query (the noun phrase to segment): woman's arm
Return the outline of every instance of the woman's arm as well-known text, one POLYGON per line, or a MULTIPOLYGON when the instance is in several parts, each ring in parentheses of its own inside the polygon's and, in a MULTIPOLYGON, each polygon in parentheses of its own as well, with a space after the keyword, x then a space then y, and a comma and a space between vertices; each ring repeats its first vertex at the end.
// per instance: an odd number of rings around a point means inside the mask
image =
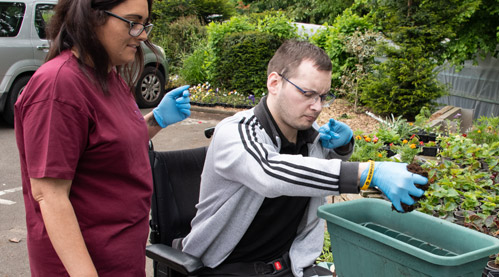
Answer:
POLYGON ((152 139, 162 128, 157 122, 154 117, 153 112, 150 112, 144 116, 144 118, 146 122, 148 130, 149 138, 152 139))
POLYGON ((39 204, 45 226, 51 242, 55 250, 70 276, 98 276, 97 272, 86 247, 75 213, 69 198, 69 194, 72 182, 71 180, 67 180, 48 178, 42 178, 40 179, 31 179, 32 194, 34 198, 39 204))

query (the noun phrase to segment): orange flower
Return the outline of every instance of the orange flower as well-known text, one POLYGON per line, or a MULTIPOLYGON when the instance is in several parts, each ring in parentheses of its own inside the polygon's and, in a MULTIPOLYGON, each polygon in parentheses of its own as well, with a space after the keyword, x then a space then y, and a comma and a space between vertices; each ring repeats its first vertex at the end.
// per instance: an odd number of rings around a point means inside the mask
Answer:
POLYGON ((403 144, 407 144, 408 142, 405 138, 402 142, 403 144))
POLYGON ((368 142, 372 141, 371 140, 371 138, 369 137, 365 137, 365 141, 368 142))
POLYGON ((412 143, 414 144, 410 144, 410 148, 413 149, 417 148, 416 147, 416 144, 412 143))
POLYGON ((357 135, 356 138, 357 140, 361 140, 363 138, 359 135, 357 135))
POLYGON ((382 155, 381 153, 380 153, 378 153, 378 157, 380 157, 381 159, 382 155))

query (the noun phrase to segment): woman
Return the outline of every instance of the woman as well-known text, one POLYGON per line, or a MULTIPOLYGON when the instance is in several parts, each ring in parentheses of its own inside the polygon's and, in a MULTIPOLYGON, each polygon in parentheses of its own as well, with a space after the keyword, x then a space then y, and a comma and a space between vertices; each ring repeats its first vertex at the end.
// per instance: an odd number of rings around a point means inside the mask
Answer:
POLYGON ((152 180, 147 150, 148 140, 164 127, 184 119, 191 114, 187 86, 169 92, 152 112, 143 117, 135 103, 130 84, 125 83, 117 72, 121 72, 129 77, 141 75, 131 69, 140 68, 143 54, 139 46, 142 41, 150 45, 146 37, 152 26, 149 22, 152 0, 60 0, 48 29, 51 46, 46 62, 33 76, 15 106, 15 125, 21 165, 28 234, 27 239, 32 276, 145 276, 145 247, 149 230, 148 225, 152 180))

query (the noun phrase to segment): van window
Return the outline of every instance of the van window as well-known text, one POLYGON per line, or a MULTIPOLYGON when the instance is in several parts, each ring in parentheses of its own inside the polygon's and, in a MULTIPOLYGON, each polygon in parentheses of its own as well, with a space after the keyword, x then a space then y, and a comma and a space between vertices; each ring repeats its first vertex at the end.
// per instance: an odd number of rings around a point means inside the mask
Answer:
POLYGON ((17 36, 21 27, 25 11, 25 4, 17 2, 0 2, 0 37, 13 37, 17 36))
POLYGON ((40 39, 46 39, 46 32, 45 27, 46 29, 47 24, 53 15, 54 13, 53 9, 55 5, 49 4, 40 4, 36 6, 35 13, 35 27, 38 35, 40 39))

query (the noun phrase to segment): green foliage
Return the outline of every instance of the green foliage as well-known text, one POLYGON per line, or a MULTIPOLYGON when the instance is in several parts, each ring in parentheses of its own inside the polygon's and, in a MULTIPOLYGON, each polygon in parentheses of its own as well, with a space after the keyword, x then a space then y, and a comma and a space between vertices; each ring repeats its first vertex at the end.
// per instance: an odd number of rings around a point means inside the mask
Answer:
POLYGON ((475 0, 461 17, 464 17, 463 22, 457 26, 455 31, 456 36, 452 38, 448 44, 448 47, 442 58, 451 62, 452 64, 462 66, 465 60, 473 59, 475 63, 479 56, 484 57, 489 53, 496 57, 498 56, 497 45, 499 42, 499 0, 475 0))
POLYGON ((207 65, 206 61, 207 61, 210 55, 210 48, 206 44, 200 43, 190 55, 184 57, 182 62, 182 66, 179 72, 183 79, 190 84, 196 84, 205 82, 208 78, 206 67, 207 65))
POLYGON ((256 25, 252 22, 251 22, 249 17, 243 16, 233 17, 229 20, 225 22, 221 23, 216 23, 212 22, 207 26, 208 34, 208 44, 215 49, 220 49, 220 44, 225 37, 233 33, 249 31, 256 30, 256 25))
POLYGON ((235 33, 230 35, 225 38, 221 48, 220 55, 222 57, 216 65, 216 70, 215 79, 218 85, 227 88, 236 88, 240 92, 247 95, 251 93, 255 94, 255 96, 260 97, 266 92, 266 81, 267 77, 266 72, 267 64, 277 49, 282 44, 283 39, 270 33, 265 33, 254 31, 249 32, 235 33))
POLYGON ((206 28, 202 26, 197 17, 193 16, 189 16, 187 17, 180 17, 167 25, 157 25, 153 28, 152 41, 156 44, 164 48, 166 56, 169 60, 170 72, 177 73, 178 69, 181 65, 182 57, 193 52, 196 45, 197 45, 206 38, 206 28))
POLYGON ((373 65, 374 71, 365 79, 360 81, 359 86, 359 90, 361 90, 361 101, 378 114, 387 115, 391 113, 404 116, 409 119, 413 119, 418 114, 422 107, 426 106, 431 107, 435 105, 432 101, 446 94, 446 89, 436 78, 436 64, 424 55, 423 48, 416 47, 401 47, 397 49, 393 47, 386 47, 388 60, 378 65, 373 65))
POLYGON ((260 20, 258 20, 257 27, 258 31, 270 34, 274 34, 280 38, 284 40, 294 38, 297 36, 297 29, 294 25, 290 24, 290 20, 282 13, 279 12, 274 15, 266 15, 260 20))
POLYGON ((337 17, 333 25, 326 31, 322 31, 311 39, 312 43, 319 43, 318 46, 324 45, 324 49, 331 59, 333 65, 332 76, 332 88, 339 88, 341 85, 341 77, 346 70, 352 70, 359 61, 358 60, 355 55, 347 52, 346 43, 346 38, 353 35, 357 31, 364 34, 367 30, 373 30, 374 26, 369 21, 367 17, 361 17, 355 14, 349 9, 344 11, 342 15, 337 17))
POLYGON ((442 64, 445 60, 457 65, 462 65, 466 59, 477 59, 477 53, 483 56, 488 53, 498 56, 496 48, 499 41, 499 0, 414 0, 408 1, 390 0, 378 1, 372 1, 372 14, 374 20, 382 29, 386 36, 398 45, 405 44, 419 45, 423 47, 426 54, 442 64))
POLYGON ((280 10, 285 12, 287 16, 298 22, 318 24, 328 23, 326 22, 332 23, 336 17, 353 4, 355 0, 293 0, 273 1, 261 0, 253 1, 247 0, 239 3, 240 11, 244 10, 245 5, 249 5, 249 10, 255 13, 272 10, 275 11, 280 10))
POLYGON ((167 25, 180 17, 195 16, 205 24, 209 22, 213 19, 220 20, 224 20, 229 18, 236 13, 234 4, 229 0, 164 0, 160 1, 154 1, 151 17, 155 24, 160 25, 167 25), (214 14, 218 17, 213 18, 214 14))
POLYGON ((324 234, 324 240, 323 249, 321 253, 321 254, 316 261, 317 263, 322 262, 333 262, 333 256, 331 250, 331 245, 330 236, 327 230, 326 230, 324 234))
POLYGON ((297 37, 296 29, 282 13, 267 13, 251 17, 245 16, 233 17, 224 23, 210 23, 207 27, 207 41, 198 45, 193 53, 184 59, 184 65, 181 71, 182 78, 190 82, 199 83, 208 82, 226 90, 237 90, 243 94, 254 93, 256 97, 260 97, 266 90, 266 73, 267 63, 285 39, 297 37))
POLYGON ((344 66, 341 78, 341 85, 337 90, 337 95, 345 97, 350 102, 354 103, 354 110, 359 110, 358 104, 360 96, 358 86, 360 81, 364 79, 371 71, 372 67, 375 62, 374 58, 375 54, 375 47, 378 41, 382 39, 382 37, 380 33, 368 30, 363 33, 356 30, 351 36, 347 36, 345 40, 345 51, 352 56, 350 59, 355 61, 355 66, 344 66))

